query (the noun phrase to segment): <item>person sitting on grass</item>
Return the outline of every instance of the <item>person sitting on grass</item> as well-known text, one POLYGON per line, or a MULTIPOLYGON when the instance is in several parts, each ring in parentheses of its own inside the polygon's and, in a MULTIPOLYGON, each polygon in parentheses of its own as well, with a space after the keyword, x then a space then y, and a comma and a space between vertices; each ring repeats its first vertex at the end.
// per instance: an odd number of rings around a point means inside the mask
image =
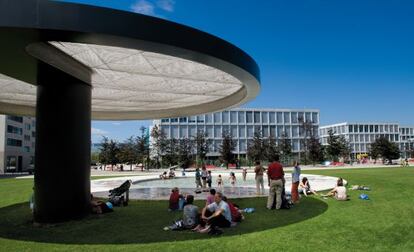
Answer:
POLYGON ((210 204, 214 203, 214 202, 216 191, 215 189, 210 189, 210 191, 208 195, 207 194, 206 202, 206 206, 210 205, 210 204))
POLYGON ((232 219, 230 210, 229 206, 223 199, 223 194, 220 192, 216 192, 215 197, 215 202, 203 208, 201 216, 201 220, 199 225, 193 230, 202 233, 207 233, 213 230, 217 230, 217 227, 230 227, 232 219))
POLYGON ((184 197, 181 194, 180 196, 179 189, 176 187, 174 187, 171 192, 169 200, 169 210, 172 211, 179 210, 179 204, 180 198, 184 197))
POLYGON ((91 212, 95 214, 101 214, 114 211, 113 210, 113 207, 111 203, 110 202, 104 203, 106 202, 95 199, 91 193, 90 195, 90 200, 91 208, 91 212))
POLYGON ((300 181, 299 187, 302 191, 305 196, 307 196, 309 194, 313 194, 318 195, 316 191, 312 189, 308 180, 307 177, 304 177, 301 182, 300 181))
POLYGON ((223 196, 223 201, 225 201, 229 206, 229 207, 231 214, 232 218, 232 222, 241 222, 244 218, 244 217, 238 206, 232 203, 232 202, 228 200, 226 196, 223 196))
POLYGON ((198 225, 200 216, 198 207, 194 205, 193 206, 194 196, 192 195, 187 195, 186 200, 186 204, 183 209, 183 220, 184 228, 187 229, 191 229, 197 226, 198 225))
POLYGON ((329 192, 329 193, 321 196, 326 197, 333 197, 337 200, 343 201, 348 199, 347 193, 346 192, 346 188, 343 184, 343 180, 342 178, 338 178, 336 187, 329 192))

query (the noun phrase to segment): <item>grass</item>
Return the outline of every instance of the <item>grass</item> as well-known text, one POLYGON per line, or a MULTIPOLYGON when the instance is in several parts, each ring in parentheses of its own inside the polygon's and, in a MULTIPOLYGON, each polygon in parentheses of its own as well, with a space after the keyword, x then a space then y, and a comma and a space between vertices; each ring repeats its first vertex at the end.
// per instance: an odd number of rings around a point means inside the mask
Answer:
MULTIPOLYGON (((413 198, 414 188, 410 185, 414 177, 414 168, 383 168, 374 169, 332 170, 305 172, 315 174, 340 176, 348 180, 349 184, 360 184, 369 185, 373 191, 366 192, 370 197, 369 201, 358 200, 359 191, 350 191, 351 201, 342 202, 314 197, 304 198, 299 205, 290 210, 270 211, 265 209, 265 198, 239 199, 234 201, 242 207, 256 207, 256 213, 246 215, 246 220, 235 228, 227 229, 221 237, 211 237, 207 235, 189 232, 162 231, 163 227, 180 218, 180 213, 171 213, 166 211, 167 201, 132 201, 128 207, 116 208, 115 212, 107 214, 101 217, 91 216, 83 220, 57 224, 49 227, 36 228, 31 225, 31 216, 27 201, 34 181, 30 179, 0 179, 0 251, 47 251, 51 250, 78 251, 111 251, 115 250, 138 251, 148 250, 157 251, 208 251, 220 249, 220 251, 273 251, 277 250, 300 251, 414 251, 414 211, 413 198)), ((202 202, 196 202, 201 206, 202 202)))

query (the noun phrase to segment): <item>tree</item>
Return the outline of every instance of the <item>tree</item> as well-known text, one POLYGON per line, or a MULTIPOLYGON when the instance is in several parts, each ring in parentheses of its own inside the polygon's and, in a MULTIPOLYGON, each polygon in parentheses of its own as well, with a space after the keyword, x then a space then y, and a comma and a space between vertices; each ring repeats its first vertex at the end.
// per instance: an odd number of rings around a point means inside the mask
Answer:
MULTIPOLYGON (((302 117, 301 116, 298 120, 300 124, 299 125, 299 132, 301 137, 300 141, 300 145, 303 146, 304 155, 303 160, 304 158, 304 163, 307 164, 309 156, 309 146, 314 139, 311 140, 311 138, 316 138, 313 124, 311 121, 307 121, 302 117)), ((299 156, 302 151, 301 147, 299 150, 299 156)))
POLYGON ((119 161, 117 157, 118 152, 119 152, 118 144, 114 141, 111 139, 110 141, 107 137, 103 137, 101 144, 100 152, 99 157, 100 162, 105 166, 106 164, 110 164, 111 166, 111 170, 113 170, 113 166, 116 165, 119 161))
POLYGON ((341 157, 347 159, 352 151, 351 146, 344 136, 340 136, 336 135, 335 134, 331 129, 328 132, 328 137, 327 141, 328 145, 326 147, 326 153, 328 157, 334 161, 338 161, 340 156, 341 157))
POLYGON ((167 163, 170 166, 176 165, 178 163, 179 159, 179 155, 178 151, 179 149, 178 140, 174 138, 167 140, 167 142, 164 155, 163 156, 163 162, 167 163))
POLYGON ((261 161, 264 159, 265 155, 265 151, 264 142, 262 138, 262 134, 260 130, 258 130, 254 132, 254 134, 253 139, 248 142, 247 152, 247 156, 248 156, 250 160, 255 161, 261 161))
POLYGON ((132 164, 136 162, 137 154, 135 146, 135 140, 133 136, 131 136, 124 142, 120 144, 119 145, 119 153, 118 151, 117 156, 118 160, 122 163, 125 163, 130 165, 130 170, 132 170, 132 164))
POLYGON ((317 138, 313 136, 312 137, 308 139, 308 143, 309 159, 312 163, 314 165, 319 162, 323 161, 324 157, 323 152, 323 148, 318 138, 317 138))
MULTIPOLYGON (((197 161, 204 163, 204 161, 209 150, 211 143, 211 139, 207 139, 208 135, 203 130, 199 130, 194 138, 194 140, 196 147, 196 157, 197 161)), ((198 162, 197 163, 198 166, 198 162)))
POLYGON ((233 151, 234 151, 236 146, 236 142, 233 140, 232 136, 228 131, 224 131, 222 134, 222 143, 219 149, 221 161, 225 163, 227 170, 228 168, 229 163, 233 161, 234 157, 233 151))
POLYGON ((266 159, 270 162, 274 161, 278 155, 279 157, 280 155, 280 151, 275 138, 271 135, 270 137, 263 142, 264 152, 265 159, 266 159))
POLYGON ((141 135, 136 137, 135 142, 136 140, 135 149, 136 147, 137 159, 137 163, 141 163, 143 165, 142 169, 149 166, 150 156, 149 140, 149 136, 147 133, 147 128, 143 126, 141 128, 140 127, 141 135))
POLYGON ((179 165, 183 168, 187 168, 191 165, 193 161, 192 156, 192 148, 190 139, 186 138, 182 138, 184 139, 179 139, 178 150, 178 161, 179 165))
POLYGON ((157 168, 160 168, 161 164, 160 159, 165 152, 167 144, 167 141, 165 133, 157 126, 159 125, 155 125, 152 129, 151 134, 151 136, 153 140, 153 148, 152 148, 156 156, 156 162, 157 168))
POLYGON ((283 132, 280 139, 279 146, 280 153, 283 163, 287 164, 292 153, 292 148, 291 141, 288 137, 288 136, 286 132, 283 132))
POLYGON ((389 141, 386 137, 380 137, 375 140, 375 142, 371 144, 371 149, 370 153, 371 155, 375 160, 380 155, 383 159, 383 164, 387 159, 391 164, 392 160, 392 159, 396 159, 400 158, 400 152, 399 148, 397 144, 389 141))

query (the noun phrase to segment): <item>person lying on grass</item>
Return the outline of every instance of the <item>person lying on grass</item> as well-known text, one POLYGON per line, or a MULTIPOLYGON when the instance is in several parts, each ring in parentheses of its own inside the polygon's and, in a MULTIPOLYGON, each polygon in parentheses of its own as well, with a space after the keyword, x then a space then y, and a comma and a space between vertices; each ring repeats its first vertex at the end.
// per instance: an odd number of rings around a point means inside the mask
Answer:
POLYGON ((215 229, 218 227, 230 227, 231 225, 232 218, 229 206, 223 199, 223 194, 220 192, 216 192, 215 197, 215 202, 203 208, 201 216, 201 220, 200 224, 193 230, 202 233, 207 233, 211 231, 211 229, 215 229))
POLYGON ((346 187, 343 184, 343 180, 342 178, 338 178, 336 187, 329 192, 328 194, 322 195, 320 196, 327 197, 333 197, 337 200, 341 200, 341 201, 349 199, 348 198, 346 191, 346 187))

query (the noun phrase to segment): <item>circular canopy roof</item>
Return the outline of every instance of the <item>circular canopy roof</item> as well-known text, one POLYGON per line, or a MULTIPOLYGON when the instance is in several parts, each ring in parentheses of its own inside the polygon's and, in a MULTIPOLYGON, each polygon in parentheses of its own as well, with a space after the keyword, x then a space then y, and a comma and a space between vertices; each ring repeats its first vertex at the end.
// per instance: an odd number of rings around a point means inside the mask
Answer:
POLYGON ((0 34, 3 39, 0 43, 0 51, 2 56, 0 60, 0 113, 34 115, 36 103, 36 85, 42 84, 37 82, 37 66, 39 61, 45 62, 92 85, 92 118, 97 119, 146 119, 205 113, 239 105, 255 97, 259 90, 259 70, 253 59, 238 48, 219 38, 189 27, 153 17, 132 13, 84 5, 38 0, 0 0, 0 34))

